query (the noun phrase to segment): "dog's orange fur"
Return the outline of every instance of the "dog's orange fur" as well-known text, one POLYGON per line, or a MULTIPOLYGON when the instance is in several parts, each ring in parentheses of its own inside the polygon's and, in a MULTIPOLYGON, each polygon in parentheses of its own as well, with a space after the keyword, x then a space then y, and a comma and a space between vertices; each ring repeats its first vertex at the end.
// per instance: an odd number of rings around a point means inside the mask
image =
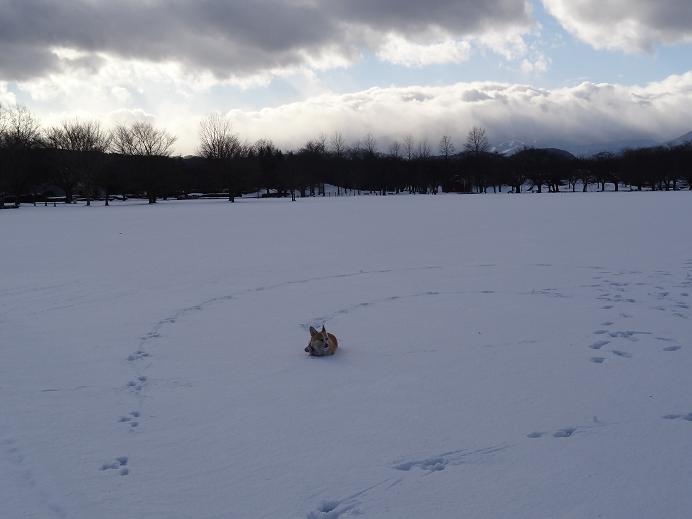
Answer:
POLYGON ((333 355, 336 351, 338 347, 338 341, 335 335, 327 332, 324 326, 320 332, 314 329, 316 328, 310 327, 311 338, 309 344, 304 350, 314 356, 322 356, 333 355))

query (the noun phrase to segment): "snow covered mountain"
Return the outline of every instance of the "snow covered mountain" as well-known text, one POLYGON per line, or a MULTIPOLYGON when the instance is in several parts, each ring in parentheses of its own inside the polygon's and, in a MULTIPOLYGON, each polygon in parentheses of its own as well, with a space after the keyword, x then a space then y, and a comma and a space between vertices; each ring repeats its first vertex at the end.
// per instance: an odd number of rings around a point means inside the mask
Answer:
POLYGON ((511 140, 505 141, 491 147, 490 151, 505 156, 511 156, 525 148, 530 146, 530 145, 520 140, 511 140))
POLYGON ((518 140, 513 140, 504 142, 492 147, 490 151, 507 157, 512 156, 526 149, 533 148, 543 150, 559 157, 570 159, 574 159, 575 157, 571 152, 564 149, 552 147, 544 147, 532 146, 518 140))
POLYGON ((692 131, 691 131, 675 139, 669 141, 665 143, 665 146, 673 147, 692 144, 692 131))
POLYGON ((511 156, 528 147, 532 147, 544 149, 560 149, 579 157, 589 157, 601 152, 619 153, 625 150, 660 146, 671 147, 692 144, 692 131, 687 133, 676 138, 665 142, 657 141, 650 139, 631 139, 607 142, 596 144, 581 144, 577 145, 563 142, 541 143, 534 142, 530 144, 520 140, 516 139, 505 141, 491 147, 490 151, 505 156, 511 156))

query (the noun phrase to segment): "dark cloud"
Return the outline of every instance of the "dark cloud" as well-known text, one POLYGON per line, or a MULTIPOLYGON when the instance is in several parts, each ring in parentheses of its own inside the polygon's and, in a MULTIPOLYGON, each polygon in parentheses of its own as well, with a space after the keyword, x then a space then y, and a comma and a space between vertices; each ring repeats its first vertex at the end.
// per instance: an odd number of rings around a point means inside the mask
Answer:
POLYGON ((423 2, 416 0, 205 0, 122 0, 117 2, 101 0, 0 0, 0 80, 26 79, 72 65, 49 51, 55 47, 65 47, 91 53, 102 52, 125 58, 180 62, 190 69, 212 70, 218 76, 243 76, 301 64, 335 55, 344 58, 353 58, 364 48, 376 49, 382 35, 389 32, 412 38, 429 38, 442 32, 460 37, 481 34, 487 31, 500 32, 528 25, 528 8, 524 0, 491 0, 480 2, 469 0, 434 0, 423 2))

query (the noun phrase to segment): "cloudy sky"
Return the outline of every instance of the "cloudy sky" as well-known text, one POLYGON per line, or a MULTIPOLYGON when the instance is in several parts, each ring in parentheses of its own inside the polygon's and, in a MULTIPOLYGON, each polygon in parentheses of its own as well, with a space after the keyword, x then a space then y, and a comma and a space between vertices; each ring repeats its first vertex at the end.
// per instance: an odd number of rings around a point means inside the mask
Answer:
POLYGON ((692 130, 692 4, 689 0, 425 0, 0 0, 0 104, 26 104, 47 126, 72 117, 99 119, 106 124, 146 117, 178 136, 177 153, 195 153, 200 119, 211 111, 228 114, 242 139, 272 138, 280 147, 298 147, 308 139, 339 131, 352 142, 371 132, 382 148, 407 134, 436 143, 444 133, 460 143, 472 125, 486 126, 492 143, 515 139, 531 144, 572 148, 618 142, 664 141, 692 130))

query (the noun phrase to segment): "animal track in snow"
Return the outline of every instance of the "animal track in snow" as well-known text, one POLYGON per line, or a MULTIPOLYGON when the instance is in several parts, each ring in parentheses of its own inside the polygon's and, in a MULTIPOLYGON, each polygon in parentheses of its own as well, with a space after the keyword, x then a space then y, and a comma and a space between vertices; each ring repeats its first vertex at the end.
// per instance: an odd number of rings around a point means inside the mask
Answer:
POLYGON ((593 343, 589 346, 592 349, 598 350, 602 348, 604 346, 610 343, 610 341, 606 340, 600 340, 593 343))
POLYGON ((554 432, 552 436, 556 438, 567 438, 572 436, 577 430, 577 428, 573 427, 566 427, 568 428, 563 428, 555 432, 554 432))
MULTIPOLYGON (((372 485, 343 499, 332 499, 323 501, 316 509, 308 513, 306 519, 339 519, 343 514, 354 515, 362 515, 358 508, 360 503, 357 498, 375 488, 391 480, 388 479, 372 485)), ((395 481, 389 488, 399 483, 395 481)))
POLYGON ((139 377, 135 380, 131 380, 127 382, 127 387, 137 392, 141 391, 143 389, 143 385, 146 380, 145 376, 143 380, 139 380, 143 377, 139 377))
POLYGON ((681 419, 687 421, 692 422, 692 412, 685 414, 678 414, 676 413, 664 415, 662 418, 668 420, 672 420, 681 419))
POLYGON ((627 358, 632 358, 633 355, 630 353, 625 351, 617 350, 612 350, 612 353, 620 357, 627 358))
POLYGON ((539 295, 557 298, 570 298, 566 295, 554 288, 544 288, 542 289, 534 289, 526 294, 531 295, 539 295))
POLYGON ((341 507, 342 503, 339 501, 333 500, 323 501, 317 509, 307 514, 307 519, 337 519, 346 513, 351 512, 358 513, 356 510, 357 503, 345 503, 341 507))
POLYGON ((590 360, 593 363, 601 364, 605 362, 605 357, 591 357, 590 360))
POLYGON ((129 475, 129 469, 127 466, 129 460, 127 456, 121 456, 117 458, 116 457, 115 461, 108 463, 104 463, 100 468, 101 471, 105 471, 114 470, 118 471, 119 475, 124 476, 129 475))
POLYGON ((402 462, 391 466, 396 470, 408 472, 414 469, 418 469, 428 473, 438 472, 444 470, 449 466, 463 464, 467 458, 471 459, 475 457, 491 454, 502 450, 507 447, 502 446, 498 447, 492 447, 469 451, 464 449, 460 450, 451 451, 427 458, 402 462))
POLYGON ((422 470, 430 472, 440 471, 445 469, 448 463, 447 459, 443 457, 438 457, 417 461, 406 462, 394 466, 395 470, 408 471, 414 468, 419 468, 422 470))
POLYGON ((600 324, 602 326, 607 326, 605 327, 611 326, 615 323, 611 321, 607 321, 600 324))
POLYGON ((128 415, 122 416, 118 419, 118 423, 127 424, 132 431, 139 426, 139 422, 140 412, 138 411, 131 411, 128 415))
MULTIPOLYGON (((67 511, 63 509, 59 496, 54 494, 50 489, 45 487, 32 469, 31 463, 27 463, 27 455, 23 450, 19 441, 11 437, 0 437, 0 462, 3 476, 19 476, 30 490, 33 498, 40 507, 44 509, 40 517, 55 517, 63 519, 68 517, 67 511)), ((6 510, 8 504, 3 501, 0 505, 0 511, 6 510)), ((4 492, 3 497, 9 495, 4 492)), ((4 519, 6 513, 1 515, 4 519)))
POLYGON ((335 317, 340 316, 347 315, 359 310, 382 304, 401 300, 442 296, 465 294, 475 294, 481 292, 475 291, 435 291, 431 290, 422 292, 405 295, 394 295, 354 304, 348 306, 334 311, 328 314, 327 313, 298 324, 301 328, 307 331, 312 326, 317 327, 328 322, 335 317))
POLYGON ((652 332, 647 332, 628 330, 618 331, 608 332, 608 335, 613 338, 625 338, 634 342, 638 341, 637 335, 647 335, 652 332))
MULTIPOLYGON (((568 427, 557 430, 550 435, 555 438, 566 438, 570 437, 577 431, 577 427, 568 427)), ((549 433, 535 431, 525 435, 529 438, 533 439, 545 437, 544 436, 549 433)))
MULTIPOLYGON (((186 307, 181 308, 156 322, 151 327, 148 332, 140 337, 137 349, 127 357, 127 361, 134 363, 152 357, 148 349, 150 345, 161 338, 166 328, 176 325, 187 315, 204 310, 208 306, 234 300, 242 296, 309 283, 377 274, 393 273, 394 269, 376 269, 371 270, 319 276, 278 282, 273 284, 236 290, 232 293, 209 298, 186 307)), ((147 384, 147 377, 142 375, 136 364, 132 364, 137 377, 126 382, 126 387, 143 403, 141 399, 141 393, 147 384)), ((130 432, 139 426, 139 411, 132 411, 129 416, 121 417, 117 422, 128 424, 130 432)), ((430 270, 439 269, 443 267, 432 265, 427 265, 423 267, 412 267, 397 269, 401 271, 430 270)), ((123 465, 120 470, 122 475, 128 475, 129 469, 123 465)), ((333 514, 325 517, 339 517, 333 514)))
POLYGON ((140 360, 144 358, 148 357, 151 355, 149 353, 140 349, 133 353, 128 356, 127 359, 129 361, 133 361, 140 360))
POLYGON ((681 349, 681 346, 675 345, 673 346, 668 346, 663 348, 663 351, 670 352, 672 352, 677 351, 681 349))

